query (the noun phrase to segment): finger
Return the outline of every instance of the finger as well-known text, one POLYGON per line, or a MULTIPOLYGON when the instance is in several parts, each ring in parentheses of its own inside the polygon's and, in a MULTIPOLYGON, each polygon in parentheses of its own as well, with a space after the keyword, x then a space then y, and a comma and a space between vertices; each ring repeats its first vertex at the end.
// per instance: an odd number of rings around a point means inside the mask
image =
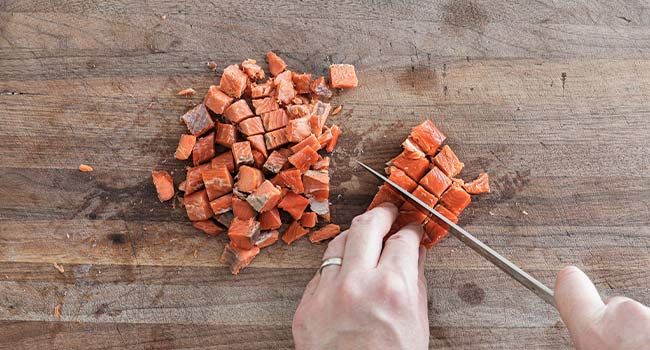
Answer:
POLYGON ((392 203, 384 203, 361 215, 354 218, 350 227, 345 248, 345 260, 342 268, 342 272, 351 271, 358 269, 368 269, 376 267, 381 251, 383 243, 383 237, 388 233, 393 222, 397 216, 397 209, 392 203))
POLYGON ((419 278, 423 280, 425 280, 425 276, 424 274, 426 258, 427 254, 427 250, 424 246, 420 245, 419 248, 418 266, 418 270, 419 278))
POLYGON ((409 276, 417 278, 418 274, 419 247, 423 232, 421 225, 413 224, 409 224, 387 239, 385 246, 379 261, 378 268, 383 268, 388 267, 392 269, 397 269, 409 276))
MULTIPOLYGON (((348 229, 334 238, 328 245, 323 257, 323 261, 330 258, 338 257, 343 258, 345 253, 345 249, 348 233, 348 229)), ((324 284, 331 283, 332 279, 340 272, 341 266, 335 265, 330 265, 323 268, 320 273, 321 278, 321 282, 318 284, 326 283, 324 284)))
POLYGON ((573 266, 569 266, 561 270, 558 274, 555 285, 555 300, 562 319, 572 335, 576 335, 593 320, 596 315, 605 306, 596 288, 587 276, 579 269, 573 266))

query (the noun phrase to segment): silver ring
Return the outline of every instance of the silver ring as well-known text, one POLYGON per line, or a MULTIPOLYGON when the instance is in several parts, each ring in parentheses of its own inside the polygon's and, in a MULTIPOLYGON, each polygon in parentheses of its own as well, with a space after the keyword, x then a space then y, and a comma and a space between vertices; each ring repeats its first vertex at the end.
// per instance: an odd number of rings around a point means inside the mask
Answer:
POLYGON ((324 268, 328 266, 335 265, 341 266, 342 264, 342 258, 338 257, 333 257, 331 258, 325 259, 320 266, 319 271, 319 273, 320 275, 323 269, 324 268))

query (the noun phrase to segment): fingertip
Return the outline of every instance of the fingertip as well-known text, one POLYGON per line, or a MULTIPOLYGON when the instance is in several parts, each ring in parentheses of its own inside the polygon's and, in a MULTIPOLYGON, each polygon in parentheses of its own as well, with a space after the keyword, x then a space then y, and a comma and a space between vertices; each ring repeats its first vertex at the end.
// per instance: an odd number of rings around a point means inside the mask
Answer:
POLYGON ((381 211, 383 210, 387 211, 396 216, 398 212, 398 209, 396 205, 391 202, 385 202, 380 204, 371 210, 371 211, 375 211, 377 210, 381 211))
POLYGON ((558 273, 555 282, 555 290, 562 290, 564 285, 568 282, 575 280, 577 278, 581 279, 588 278, 584 273, 584 272, 577 267, 572 265, 562 268, 558 273))
POLYGON ((555 298, 558 309, 562 318, 568 326, 570 331, 574 331, 591 320, 598 310, 604 305, 596 288, 586 274, 581 270, 574 266, 567 266, 558 272, 555 284, 555 298))

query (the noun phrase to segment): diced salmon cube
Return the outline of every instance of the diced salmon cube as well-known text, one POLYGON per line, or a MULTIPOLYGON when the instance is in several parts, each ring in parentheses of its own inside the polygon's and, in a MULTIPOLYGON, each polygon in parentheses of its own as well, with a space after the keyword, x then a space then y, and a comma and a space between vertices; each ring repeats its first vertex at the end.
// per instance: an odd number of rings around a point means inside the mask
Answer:
MULTIPOLYGON (((441 220, 434 216, 431 219, 424 227, 426 235, 423 238, 423 244, 428 250, 435 245, 447 235, 449 231, 449 226, 441 220)), ((457 216, 452 212, 443 206, 438 204, 434 209, 454 223, 458 222, 457 216)))
POLYGON ((401 195, 393 190, 389 185, 383 184, 379 189, 368 208, 370 210, 383 203, 388 202, 392 203, 396 206, 399 207, 404 201, 401 195))
POLYGON ((282 209, 291 215, 295 220, 299 220, 307 207, 310 203, 308 199, 298 194, 292 192, 288 192, 278 205, 278 208, 282 209))
POLYGON ((402 170, 410 177, 415 181, 419 181, 422 177, 429 169, 429 162, 426 158, 416 159, 410 159, 405 156, 403 152, 401 154, 391 160, 388 164, 396 167, 402 170))
POLYGON ((178 189, 180 191, 185 192, 186 188, 186 182, 185 180, 183 181, 179 184, 178 189))
POLYGON ((259 135, 263 134, 265 130, 262 123, 262 119, 259 117, 253 117, 245 120, 239 123, 238 127, 241 133, 246 136, 259 135))
POLYGON ((440 198, 440 202, 447 208, 457 216, 469 205, 471 201, 471 197, 466 191, 456 184, 452 184, 447 190, 440 198))
POLYGON ((321 139, 323 136, 323 128, 324 126, 322 122, 322 118, 317 115, 311 115, 308 117, 311 133, 318 137, 319 141, 324 148, 330 140, 332 136, 331 133, 327 136, 326 135, 327 139, 321 139))
POLYGON ((394 167, 390 167, 388 172, 389 176, 388 178, 402 188, 409 192, 413 191, 418 185, 418 184, 409 177, 405 172, 398 168, 394 167))
MULTIPOLYGON (((280 83, 276 83, 276 87, 277 101, 285 105, 290 104, 296 95, 293 85, 291 80, 282 80, 278 82, 280 83)), ((287 72, 281 74, 291 73, 287 71, 287 72)))
POLYGON ((265 142, 267 150, 272 150, 282 146, 288 143, 289 141, 287 137, 287 132, 286 127, 268 132, 264 134, 265 142))
POLYGON ((260 115, 279 109, 279 106, 275 97, 273 96, 259 99, 253 99, 252 102, 255 110, 255 114, 260 115))
POLYGON ((419 183, 426 189, 430 192, 434 194, 439 198, 445 190, 453 183, 438 167, 434 166, 425 176, 421 178, 419 183))
POLYGON ((230 124, 221 123, 217 123, 217 128, 215 140, 215 143, 219 144, 226 147, 231 148, 233 144, 237 141, 237 129, 234 125, 230 124))
POLYGON ((330 66, 329 70, 329 74, 330 86, 333 88, 353 88, 358 86, 358 82, 354 66, 349 64, 334 64, 330 66))
POLYGON ((260 252, 260 248, 255 246, 250 249, 244 249, 236 247, 232 242, 225 246, 223 254, 220 258, 220 262, 229 266, 230 270, 233 275, 237 275, 239 271, 249 265, 257 254, 260 252))
POLYGON ((270 173, 274 173, 276 174, 280 172, 288 161, 288 158, 283 155, 277 151, 273 151, 267 159, 263 166, 264 170, 270 173))
POLYGON ((215 215, 219 215, 232 210, 232 206, 233 196, 231 192, 227 194, 210 201, 210 207, 212 211, 215 215))
POLYGON ((309 146, 310 147, 314 150, 316 151, 320 149, 320 144, 317 138, 312 134, 310 136, 304 139, 295 145, 294 145, 290 147, 291 151, 295 153, 301 150, 305 147, 309 146))
POLYGON ((229 96, 223 92, 215 85, 210 86, 206 95, 203 100, 203 104, 213 112, 219 114, 223 114, 226 108, 234 101, 233 97, 229 96))
POLYGON ((191 154, 193 148, 196 142, 196 137, 193 135, 182 134, 180 139, 177 148, 175 152, 175 158, 179 160, 187 160, 191 154))
POLYGON ((279 109, 274 111, 262 114, 261 119, 262 117, 262 122, 263 126, 266 131, 272 131, 284 127, 288 124, 289 118, 285 110, 283 109, 279 109))
POLYGON ((435 155, 436 151, 442 144, 445 141, 446 137, 434 124, 431 120, 427 120, 412 129, 410 137, 420 148, 425 153, 428 155, 435 155))
POLYGON ((234 216, 242 220, 253 218, 257 215, 255 211, 246 200, 233 196, 232 201, 232 209, 234 216))
POLYGON ((264 135, 255 135, 245 138, 250 142, 252 150, 256 150, 261 153, 264 158, 265 158, 269 155, 268 154, 266 150, 266 142, 264 142, 264 135))
POLYGON ((209 235, 214 236, 224 231, 224 229, 216 224, 213 220, 207 219, 209 220, 200 221, 196 221, 192 222, 193 227, 194 227, 200 230, 209 235))
POLYGON ((318 201, 313 198, 309 198, 310 200, 310 209, 317 214, 322 217, 327 222, 331 221, 330 220, 330 212, 329 205, 330 205, 328 200, 318 201))
POLYGON ((403 149, 403 153, 406 158, 413 159, 418 159, 423 158, 426 156, 425 154, 419 146, 409 137, 402 144, 403 149))
POLYGON ((224 116, 233 124, 237 124, 248 118, 254 116, 254 114, 245 100, 241 99, 233 103, 227 108, 226 108, 224 112, 224 116))
POLYGON ((261 169, 265 163, 266 159, 266 157, 261 152, 256 149, 252 149, 253 159, 254 157, 254 163, 255 167, 261 169))
POLYGON ((291 243, 307 234, 310 231, 300 225, 299 221, 293 221, 289 226, 282 236, 282 240, 287 244, 291 244, 291 243))
POLYGON ((238 178, 236 186, 237 190, 241 192, 250 193, 254 191, 264 180, 264 176, 261 170, 256 168, 244 165, 239 168, 238 178))
POLYGON ((296 104, 292 105, 290 105, 286 106, 286 110, 288 115, 290 119, 294 119, 299 118, 306 117, 310 115, 310 109, 308 105, 296 104))
POLYGON ((285 62, 278 56, 274 53, 270 51, 267 54, 266 58, 268 63, 268 67, 270 72, 273 76, 277 76, 285 70, 287 66, 285 62))
POLYGON ((202 172, 206 170, 211 168, 211 163, 207 163, 194 167, 187 167, 186 183, 185 188, 186 186, 185 195, 190 194, 202 188, 203 186, 202 172))
POLYGON ((216 153, 214 148, 215 138, 215 133, 211 133, 206 136, 198 139, 196 142, 192 151, 192 155, 193 165, 196 166, 200 164, 208 161, 214 157, 216 153))
POLYGON ((241 63, 241 68, 244 73, 252 80, 261 80, 265 78, 265 74, 263 70, 260 66, 256 64, 256 60, 248 59, 241 63))
POLYGON ((289 120, 286 128, 287 138, 289 142, 299 142, 311 135, 312 133, 308 117, 300 118, 289 120))
POLYGON ((251 96, 253 99, 257 99, 270 96, 272 94, 274 87, 272 80, 270 80, 266 82, 261 84, 252 83, 251 86, 251 96))
POLYGON ((308 228, 312 228, 316 225, 318 220, 317 218, 317 214, 314 212, 305 212, 300 219, 300 222, 302 226, 308 228))
POLYGON ((433 159, 434 163, 447 175, 450 177, 456 176, 461 171, 464 166, 464 163, 462 163, 448 145, 445 145, 438 153, 433 159))
POLYGON ((232 151, 235 164, 238 167, 242 165, 254 165, 254 160, 253 156, 250 142, 246 141, 241 142, 237 142, 232 145, 232 151))
POLYGON ((302 74, 298 74, 294 72, 293 74, 292 72, 292 80, 295 87, 297 93, 300 94, 306 94, 310 92, 311 74, 306 73, 302 74))
POLYGON ((479 194, 486 193, 490 192, 489 178, 487 173, 480 173, 478 177, 474 180, 472 182, 468 183, 462 185, 467 192, 471 194, 479 194))
POLYGON ((282 187, 289 188, 293 192, 297 194, 304 193, 304 187, 302 179, 300 170, 294 168, 280 171, 280 173, 271 180, 274 184, 282 187))
POLYGON ((199 104, 184 114, 181 119, 186 125, 190 133, 195 136, 199 136, 207 132, 214 127, 214 123, 207 110, 205 104, 199 104))
POLYGON ((152 171, 151 175, 158 195, 159 200, 162 202, 166 201, 170 199, 174 196, 175 190, 174 192, 173 180, 170 174, 166 171, 162 170, 163 171, 152 171))
POLYGON ((302 177, 303 182, 305 195, 314 198, 318 201, 328 200, 329 195, 329 187, 330 179, 328 171, 322 171, 308 170, 302 177))
POLYGON ((332 94, 332 93, 327 84, 324 77, 321 76, 310 83, 310 90, 314 95, 318 97, 331 98, 332 94))
POLYGON ((277 230, 268 230, 266 231, 262 231, 255 242, 256 246, 261 249, 269 246, 274 244, 278 241, 279 237, 279 231, 277 230))
POLYGON ((226 166, 221 165, 204 171, 202 173, 203 182, 209 199, 212 200, 231 192, 233 188, 233 180, 231 175, 226 166))
POLYGON ((400 221, 402 227, 410 223, 416 223, 420 224, 424 222, 427 216, 423 211, 424 210, 417 207, 409 202, 404 202, 400 208, 399 213, 398 219, 395 221, 400 221))
POLYGON ((282 224, 280 214, 277 208, 270 209, 272 210, 264 212, 259 215, 260 226, 261 230, 265 230, 278 229, 282 224))
POLYGON ((235 216, 229 228, 228 235, 232 244, 237 247, 244 249, 250 249, 254 246, 254 242, 257 238, 260 231, 260 223, 252 218, 246 219, 240 219, 235 216))
POLYGON ((312 165, 312 170, 329 170, 330 162, 331 158, 327 156, 325 157, 324 157, 312 165))
POLYGON ((412 193, 413 195, 419 199, 432 208, 437 204, 438 200, 436 196, 429 192, 423 187, 422 186, 418 186, 412 193))
POLYGON ((258 212, 262 213, 271 210, 277 206, 281 199, 281 193, 280 189, 273 184, 268 180, 265 180, 262 184, 249 195, 246 199, 249 204, 258 212))
POLYGON ((319 116, 321 119, 321 125, 325 123, 331 112, 331 104, 322 102, 323 101, 316 101, 318 102, 314 103, 311 109, 311 114, 319 116))
POLYGON ((311 233, 309 237, 310 242, 315 243, 321 242, 327 239, 333 238, 338 235, 341 231, 340 226, 335 224, 328 224, 320 229, 311 233))
POLYGON ((332 137, 329 141, 326 148, 326 151, 330 153, 333 152, 334 149, 337 143, 339 137, 342 131, 341 130, 337 125, 333 125, 330 129, 330 134, 331 132, 332 137))
POLYGON ((234 172, 235 168, 235 166, 233 156, 231 151, 228 151, 218 155, 212 159, 210 164, 211 168, 215 168, 221 165, 225 166, 228 170, 230 172, 234 172))
POLYGON ((235 98, 240 98, 245 90, 247 81, 247 75, 240 69, 238 65, 230 65, 224 69, 224 70, 220 80, 219 89, 226 94, 235 98))
POLYGON ((312 165, 318 161, 319 157, 318 153, 313 149, 309 145, 301 149, 289 157, 288 158, 289 163, 294 166, 302 172, 306 172, 309 168, 312 165))
POLYGON ((207 194, 205 190, 203 190, 190 194, 186 194, 183 200, 188 217, 192 221, 201 221, 209 219, 213 216, 213 212, 212 212, 207 194))

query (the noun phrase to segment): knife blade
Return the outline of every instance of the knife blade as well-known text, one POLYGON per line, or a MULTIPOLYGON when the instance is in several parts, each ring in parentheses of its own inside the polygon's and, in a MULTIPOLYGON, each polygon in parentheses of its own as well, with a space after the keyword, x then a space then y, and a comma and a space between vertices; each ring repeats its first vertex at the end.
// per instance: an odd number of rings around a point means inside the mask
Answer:
POLYGON ((385 182, 399 193, 410 201, 420 206, 448 225, 452 228, 451 233, 466 245, 531 291, 551 305, 557 308, 554 297, 553 291, 548 287, 527 273, 522 269, 507 259, 485 244, 461 227, 404 189, 372 168, 357 160, 357 163, 378 178, 385 182))

